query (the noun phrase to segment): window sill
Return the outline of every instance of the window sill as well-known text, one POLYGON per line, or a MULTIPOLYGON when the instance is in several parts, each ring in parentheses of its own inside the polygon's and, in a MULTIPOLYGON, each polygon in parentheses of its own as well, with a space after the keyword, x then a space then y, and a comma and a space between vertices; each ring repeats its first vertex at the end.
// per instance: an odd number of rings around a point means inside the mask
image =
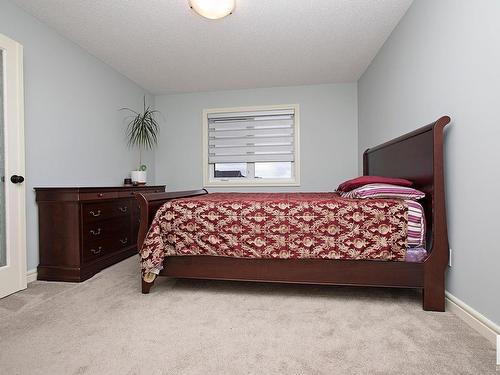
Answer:
POLYGON ((300 186, 300 181, 294 180, 285 180, 257 179, 253 181, 229 181, 213 180, 205 181, 204 187, 271 187, 296 186, 294 187, 300 186))

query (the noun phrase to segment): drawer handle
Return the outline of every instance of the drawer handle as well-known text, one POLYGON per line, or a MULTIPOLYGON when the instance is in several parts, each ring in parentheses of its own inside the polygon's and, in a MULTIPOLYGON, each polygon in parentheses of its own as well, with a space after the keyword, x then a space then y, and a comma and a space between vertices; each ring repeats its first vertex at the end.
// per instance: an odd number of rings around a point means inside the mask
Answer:
POLYGON ((100 253, 101 253, 102 249, 102 248, 100 245, 97 249, 93 249, 89 250, 94 254, 96 255, 100 253))
POLYGON ((97 212, 91 211, 90 212, 91 215, 95 217, 99 217, 101 214, 101 210, 97 210, 97 212))
POLYGON ((103 197, 103 193, 98 193, 98 197, 103 197))
POLYGON ((122 207, 117 208, 123 213, 126 213, 128 211, 128 207, 126 206, 122 207))
POLYGON ((101 228, 99 228, 96 230, 91 229, 90 232, 92 235, 97 236, 101 234, 101 228))
POLYGON ((128 242, 128 238, 126 236, 124 239, 120 239, 120 241, 122 244, 126 244, 128 242))

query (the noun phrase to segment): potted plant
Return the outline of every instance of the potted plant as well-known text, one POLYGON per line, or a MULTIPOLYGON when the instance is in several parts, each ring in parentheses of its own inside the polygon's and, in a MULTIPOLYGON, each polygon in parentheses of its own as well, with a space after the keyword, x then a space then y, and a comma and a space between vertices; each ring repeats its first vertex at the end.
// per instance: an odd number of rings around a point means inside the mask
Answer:
POLYGON ((120 109, 128 111, 132 114, 127 119, 129 120, 126 131, 129 147, 139 147, 139 162, 137 170, 132 170, 131 175, 132 183, 142 185, 146 184, 147 176, 147 167, 142 162, 142 154, 143 150, 151 149, 157 145, 158 140, 159 126, 156 117, 159 113, 159 111, 151 109, 151 107, 146 105, 146 97, 144 96, 143 112, 139 113, 129 108, 120 109))

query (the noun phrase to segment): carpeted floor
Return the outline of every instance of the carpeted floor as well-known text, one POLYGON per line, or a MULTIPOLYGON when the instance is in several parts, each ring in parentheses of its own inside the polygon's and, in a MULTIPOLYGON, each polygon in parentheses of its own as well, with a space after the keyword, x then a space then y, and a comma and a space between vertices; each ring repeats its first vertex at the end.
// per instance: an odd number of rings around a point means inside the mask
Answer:
POLYGON ((415 291, 365 288, 327 287, 207 281, 169 280, 164 278, 157 281, 150 295, 141 295, 136 258, 131 258, 102 272, 86 282, 77 284, 34 282, 24 291, 0 300, 0 374, 24 374, 124 374, 256 374, 260 375, 287 374, 499 374, 500 370, 495 365, 495 349, 490 343, 451 313, 422 312, 420 297, 415 291))

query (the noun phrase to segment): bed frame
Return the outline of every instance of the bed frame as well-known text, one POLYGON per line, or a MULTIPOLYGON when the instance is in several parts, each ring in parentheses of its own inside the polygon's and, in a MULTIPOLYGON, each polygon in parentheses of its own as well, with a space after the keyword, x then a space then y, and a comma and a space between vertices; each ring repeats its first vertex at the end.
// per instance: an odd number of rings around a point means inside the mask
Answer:
MULTIPOLYGON (((427 236, 426 241, 430 254, 423 263, 397 262, 370 260, 281 259, 249 259, 209 256, 171 256, 164 259, 164 268, 159 275, 177 278, 183 278, 314 284, 408 288, 417 288, 423 290, 423 310, 445 311, 445 273, 449 256, 446 217, 443 165, 443 148, 444 128, 451 121, 447 115, 426 126, 375 147, 365 150, 363 157, 363 174, 405 178, 413 181, 416 188, 426 192, 426 197, 422 202, 425 209, 427 225, 427 236)), ((138 237, 138 248, 141 248, 150 225, 158 208, 168 200, 207 194, 207 190, 203 190, 163 193, 137 194, 141 212, 140 227, 138 237)), ((155 280, 154 274, 142 279, 142 292, 147 294, 155 280)))

